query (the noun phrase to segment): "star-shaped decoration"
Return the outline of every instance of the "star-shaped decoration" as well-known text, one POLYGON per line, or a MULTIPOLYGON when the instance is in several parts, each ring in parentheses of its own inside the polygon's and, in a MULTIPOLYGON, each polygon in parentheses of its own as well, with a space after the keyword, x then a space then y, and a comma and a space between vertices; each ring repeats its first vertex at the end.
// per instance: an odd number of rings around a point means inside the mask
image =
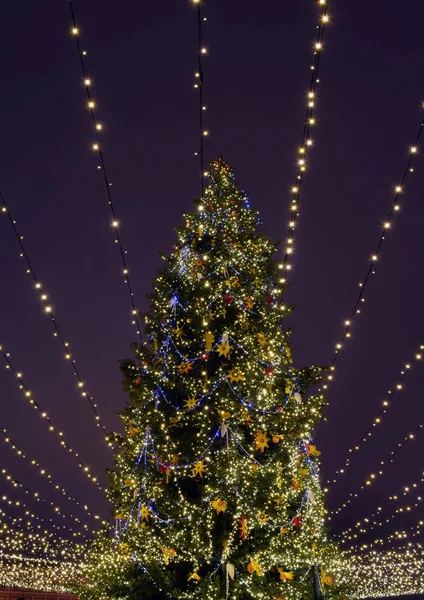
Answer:
POLYGON ((203 460, 196 462, 193 468, 193 473, 194 477, 198 476, 201 478, 203 478, 203 473, 205 473, 206 469, 206 467, 203 460))
POLYGON ((198 401, 195 397, 191 397, 186 400, 184 400, 185 407, 184 408, 188 410, 192 410, 198 405, 198 401))
POLYGON ((273 433, 271 431, 270 433, 272 437, 272 441, 274 444, 278 444, 280 440, 282 440, 284 437, 284 435, 280 434, 279 435, 275 434, 271 434, 273 433))
POLYGON ((174 331, 175 332, 175 336, 178 338, 182 337, 183 333, 183 327, 179 326, 177 326, 174 331))
POLYGON ((253 299, 249 296, 245 298, 245 306, 247 310, 252 311, 253 309, 253 299))
POLYGON ((258 432, 255 438, 256 450, 261 450, 262 454, 264 452, 265 448, 269 448, 268 444, 269 438, 267 437, 266 432, 264 432, 258 431, 258 432))
POLYGON ((218 514, 221 512, 225 512, 225 511, 227 507, 227 502, 222 500, 219 498, 218 498, 213 501, 211 501, 211 504, 212 506, 218 514))
POLYGON ((147 506, 143 504, 141 508, 141 520, 144 521, 144 519, 147 523, 149 520, 150 512, 148 506, 147 506))
POLYGON ((265 525, 268 521, 270 516, 263 511, 259 511, 257 515, 258 520, 261 525, 265 525))
POLYGON ((234 368, 229 371, 229 372, 227 376, 231 383, 237 382, 240 381, 244 381, 244 376, 242 372, 238 369, 234 368))
POLYGON ((188 374, 193 368, 194 363, 193 362, 183 361, 178 366, 179 374, 188 374))
POLYGON ((311 444, 307 444, 307 452, 308 456, 317 456, 317 457, 321 455, 321 452, 317 450, 316 446, 311 444))
POLYGON ((240 538, 244 541, 247 537, 249 532, 247 519, 243 516, 239 521, 239 526, 240 538))
POLYGON ((217 349, 219 356, 223 356, 226 358, 228 358, 230 350, 230 346, 229 342, 226 342, 218 344, 217 349))

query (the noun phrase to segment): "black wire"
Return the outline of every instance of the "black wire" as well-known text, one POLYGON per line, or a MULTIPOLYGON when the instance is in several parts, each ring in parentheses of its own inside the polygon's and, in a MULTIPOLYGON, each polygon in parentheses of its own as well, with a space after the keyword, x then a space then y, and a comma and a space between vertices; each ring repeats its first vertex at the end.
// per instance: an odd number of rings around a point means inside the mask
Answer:
MULTIPOLYGON (((353 319, 357 313, 358 307, 363 297, 365 290, 375 266, 376 260, 372 259, 366 274, 365 278, 350 315, 349 323, 346 326, 341 339, 340 343, 344 342, 350 330, 353 319)), ((411 153, 408 160, 401 179, 400 185, 401 191, 397 191, 393 201, 387 218, 386 223, 390 224, 404 183, 408 175, 411 171, 411 167, 413 163, 413 153, 411 153)), ((379 253, 386 236, 385 230, 383 229, 374 254, 377 257, 379 253)), ((414 144, 417 144, 420 138, 424 125, 424 119, 420 125, 414 144)), ((331 368, 335 365, 339 353, 336 349, 333 359, 331 363, 331 368)))
MULTIPOLYGON (((41 288, 41 286, 23 243, 23 239, 18 230, 14 219, 13 219, 3 194, 0 190, 0 198, 21 250, 21 255, 24 259, 27 265, 29 271, 36 286, 36 289, 41 288)), ((108 441, 108 433, 103 423, 91 396, 87 393, 84 394, 95 416, 96 425, 102 429, 106 437, 106 441, 108 441)), ((65 341, 54 314, 51 310, 49 314, 56 334, 59 339, 66 354, 69 353, 69 346, 65 341)), ((69 361, 74 373, 85 393, 86 389, 73 357, 69 361)), ((106 445, 110 448, 109 444, 106 445)))
POLYGON ((201 12, 201 3, 198 1, 197 8, 198 36, 198 71, 199 93, 199 107, 200 147, 199 151, 200 167, 200 180, 201 196, 203 196, 204 190, 204 141, 203 118, 203 91, 204 79, 202 55, 203 41, 202 15, 201 12))
MULTIPOLYGON (((124 272, 132 310, 132 314, 137 327, 137 333, 141 343, 143 343, 140 324, 137 311, 134 300, 134 295, 131 283, 125 256, 126 252, 123 247, 120 234, 116 225, 116 240, 120 253, 121 260, 124 272)), ((98 122, 95 117, 93 107, 89 106, 90 114, 94 127, 96 142, 99 148, 99 155, 104 182, 108 199, 109 206, 112 216, 114 222, 117 221, 116 214, 111 192, 111 184, 109 179, 107 173, 104 157, 100 143, 100 138, 97 127, 98 122)), ((84 55, 80 43, 78 35, 75 36, 79 55, 81 68, 84 80, 88 79, 85 66, 84 55)), ((70 11, 73 26, 77 31, 76 19, 71 0, 67 0, 70 11)), ((85 88, 88 101, 91 103, 92 101, 89 85, 85 84, 85 88)))
MULTIPOLYGON (((309 88, 309 93, 315 93, 317 87, 321 54, 321 46, 323 41, 326 21, 324 19, 328 13, 328 6, 327 3, 322 6, 320 13, 320 23, 317 27, 318 30, 315 45, 316 49, 309 88)), ((301 192, 304 172, 299 165, 296 176, 296 184, 297 192, 293 192, 292 200, 296 205, 296 209, 290 208, 291 214, 287 234, 288 239, 294 239, 295 226, 299 215, 299 203, 301 192)), ((309 138, 311 127, 311 119, 313 115, 313 107, 310 106, 308 100, 306 111, 302 139, 301 148, 305 148, 305 144, 309 138)), ((288 251, 291 245, 287 243, 283 259, 283 292, 286 288, 288 270, 287 265, 290 255, 288 251)))

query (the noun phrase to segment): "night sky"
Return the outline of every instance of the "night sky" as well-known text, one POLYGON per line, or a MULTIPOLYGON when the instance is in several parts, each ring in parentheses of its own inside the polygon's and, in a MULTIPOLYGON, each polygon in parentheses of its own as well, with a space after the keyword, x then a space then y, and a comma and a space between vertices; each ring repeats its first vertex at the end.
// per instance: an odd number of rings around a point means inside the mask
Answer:
MULTIPOLYGON (((131 355, 130 345, 136 338, 104 187, 91 146, 94 140, 67 1, 2 0, 0 7, 0 184, 39 279, 43 284, 84 380, 108 428, 120 430, 117 413, 125 405, 118 360, 131 355)), ((330 1, 331 24, 326 31, 317 98, 316 124, 303 187, 294 266, 287 299, 298 307, 292 318, 296 364, 330 364, 334 350, 367 269, 424 112, 422 0, 330 1)), ((188 0, 156 2, 73 0, 100 120, 104 125, 102 142, 137 304, 143 310, 161 261, 159 251, 168 253, 176 239, 174 229, 199 193, 198 164, 193 154, 198 148, 197 94, 193 87, 197 61, 196 10, 188 0)), ((205 6, 205 92, 208 160, 221 154, 235 167, 238 181, 264 220, 264 231, 276 241, 285 239, 290 187, 294 183, 296 151, 301 139, 318 7, 310 0, 268 2, 209 0, 205 6)), ((402 207, 387 237, 361 313, 337 363, 336 379, 329 393, 328 421, 315 432, 325 480, 339 467, 349 447, 355 445, 420 343, 424 344, 422 263, 424 258, 423 156, 419 155, 400 201, 402 207)), ((0 341, 36 398, 81 456, 101 478, 111 459, 86 401, 79 396, 75 379, 34 290, 8 219, 0 213, 0 341)), ((109 507, 24 398, 12 375, 0 366, 1 428, 77 497, 106 515, 109 507)), ((380 429, 329 495, 328 506, 335 509, 424 418, 424 370, 420 364, 409 375, 380 429)), ((420 476, 424 432, 402 452, 381 481, 343 512, 335 523, 336 531, 349 526, 420 476)), ((0 440, 0 464, 26 485, 78 513, 0 440)), ((0 493, 22 497, 0 478, 0 493)), ((422 515, 416 509, 407 523, 415 524, 422 515)))

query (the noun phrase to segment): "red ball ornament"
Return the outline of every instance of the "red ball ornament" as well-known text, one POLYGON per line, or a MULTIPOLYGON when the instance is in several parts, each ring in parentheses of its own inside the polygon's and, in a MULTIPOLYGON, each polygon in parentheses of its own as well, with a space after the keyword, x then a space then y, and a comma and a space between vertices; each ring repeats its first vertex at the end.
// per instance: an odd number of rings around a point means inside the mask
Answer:
POLYGON ((267 299, 267 303, 270 305, 272 305, 274 301, 273 297, 272 296, 268 296, 267 299))
POLYGON ((302 522, 302 518, 301 516, 297 516, 292 519, 291 524, 295 527, 300 527, 300 526, 302 522))
POLYGON ((204 362, 208 361, 210 354, 209 352, 205 352, 201 354, 201 360, 204 362))
POLYGON ((164 474, 165 474, 169 471, 171 466, 170 463, 161 463, 160 466, 160 472, 164 474))
POLYGON ((226 294, 224 297, 224 302, 228 305, 232 304, 233 300, 233 298, 230 294, 226 294))
POLYGON ((138 377, 134 380, 134 384, 137 388, 142 382, 142 377, 138 376, 140 377, 138 377))
POLYGON ((265 374, 267 377, 271 377, 272 376, 274 372, 274 368, 270 366, 266 367, 265 366, 264 372, 265 370, 265 374))

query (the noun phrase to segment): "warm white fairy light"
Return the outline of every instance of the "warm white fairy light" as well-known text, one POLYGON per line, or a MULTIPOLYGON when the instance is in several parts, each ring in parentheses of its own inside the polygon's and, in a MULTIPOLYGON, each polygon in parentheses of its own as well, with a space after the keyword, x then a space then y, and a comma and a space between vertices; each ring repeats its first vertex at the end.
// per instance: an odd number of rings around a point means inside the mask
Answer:
MULTIPOLYGON (((417 352, 414 355, 411 361, 405 364, 403 368, 401 369, 398 381, 392 389, 388 390, 387 397, 383 399, 381 408, 371 422, 362 438, 353 446, 348 449, 348 454, 342 467, 338 469, 333 477, 327 480, 326 484, 327 486, 337 481, 340 476, 345 474, 350 465, 353 456, 362 449, 363 445, 370 439, 374 432, 376 427, 381 424, 384 416, 393 404, 393 399, 397 393, 403 389, 403 383, 408 373, 417 363, 421 361, 421 354, 420 352, 424 350, 424 345, 420 345, 417 352)), ((342 344, 336 344, 337 351, 342 348, 342 344)), ((346 322, 347 326, 350 322, 346 322)))
POLYGON ((290 214, 288 226, 288 236, 292 241, 292 245, 289 250, 286 241, 284 256, 284 264, 281 283, 286 283, 288 273, 293 268, 289 261, 290 257, 295 251, 294 244, 296 220, 299 216, 299 202, 301 187, 303 176, 307 169, 306 155, 312 144, 310 137, 310 127, 315 124, 314 110, 316 102, 317 90, 317 86, 319 82, 318 74, 321 55, 323 48, 322 40, 324 35, 325 29, 329 21, 328 9, 326 3, 319 0, 319 17, 317 31, 317 36, 314 46, 314 63, 311 67, 312 74, 309 91, 306 98, 306 113, 305 120, 306 126, 304 129, 302 142, 298 150, 302 157, 297 163, 296 185, 292 187, 292 191, 293 197, 289 208, 290 214))

